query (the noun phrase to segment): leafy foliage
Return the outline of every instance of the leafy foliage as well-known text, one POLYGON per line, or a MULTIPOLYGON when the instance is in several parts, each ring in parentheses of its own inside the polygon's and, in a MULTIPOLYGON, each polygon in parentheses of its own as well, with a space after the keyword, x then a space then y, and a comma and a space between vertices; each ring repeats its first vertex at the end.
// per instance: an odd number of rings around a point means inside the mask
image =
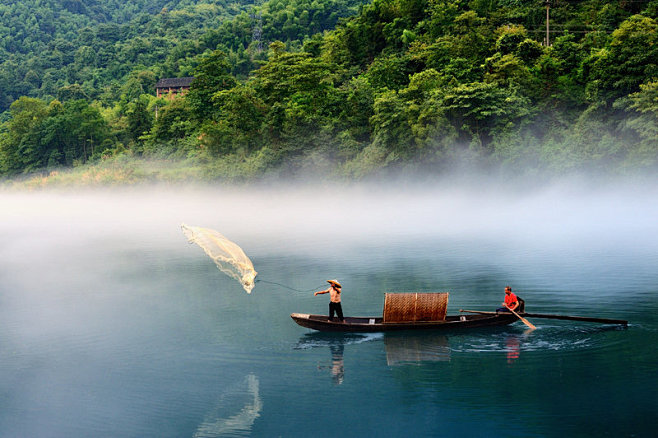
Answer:
POLYGON ((28 171, 48 167, 70 166, 84 162, 89 158, 100 153, 107 147, 108 127, 99 110, 90 105, 84 100, 74 100, 63 103, 55 100, 49 104, 39 99, 22 97, 11 105, 11 118, 6 127, 7 131, 0 144, 0 169, 5 173, 28 171))
POLYGON ((658 49, 658 1, 551 1, 551 46, 545 46, 545 2, 540 0, 375 0, 367 4, 360 0, 270 0, 258 5, 206 0, 107 2, 69 0, 64 2, 27 0, 0 3, 0 110, 7 110, 0 119, 0 175, 10 175, 61 166, 72 166, 110 156, 175 156, 204 164, 209 178, 252 178, 265 175, 298 173, 320 168, 355 177, 402 167, 444 171, 455 157, 507 166, 532 174, 590 169, 608 173, 658 167, 657 99, 658 49), (157 99, 151 93, 159 77, 195 76, 192 86, 185 98, 157 99))

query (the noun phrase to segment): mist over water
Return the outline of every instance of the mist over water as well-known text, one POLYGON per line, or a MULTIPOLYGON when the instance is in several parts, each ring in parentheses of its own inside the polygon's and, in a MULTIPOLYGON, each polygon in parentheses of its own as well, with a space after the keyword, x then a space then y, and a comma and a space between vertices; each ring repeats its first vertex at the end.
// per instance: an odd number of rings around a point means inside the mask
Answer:
POLYGON ((552 436, 591 433, 646 436, 657 405, 654 372, 658 334, 658 186, 588 187, 565 184, 541 189, 505 190, 489 185, 463 188, 437 183, 239 188, 173 187, 89 191, 0 192, 0 397, 0 436, 307 436, 311 429, 326 437, 336 426, 343 436, 414 433, 425 436, 494 434, 498 436, 552 436), (311 294, 329 278, 338 278, 344 286, 344 308, 347 315, 381 315, 384 292, 450 291, 449 315, 461 308, 491 310, 499 305, 507 283, 526 300, 529 311, 630 319, 629 329, 547 320, 533 320, 539 329, 528 334, 522 324, 478 333, 346 336, 314 334, 292 323, 290 312, 326 313, 327 300, 311 294), (261 278, 249 296, 236 281, 222 274, 205 254, 181 234, 181 222, 216 229, 243 249, 261 278), (341 414, 333 418, 316 415, 330 403, 340 402, 341 414), (507 378, 519 383, 518 392, 498 383, 507 378), (518 413, 518 421, 511 425, 504 419, 509 409, 518 413), (632 409, 637 398, 646 402, 632 409))
POLYGON ((12 226, 49 227, 49 237, 55 240, 60 232, 64 241, 80 240, 66 234, 75 227, 75 233, 102 236, 139 234, 148 239, 162 232, 170 231, 172 223, 180 225, 182 220, 216 227, 230 237, 243 237, 256 241, 281 237, 301 237, 319 242, 326 238, 344 244, 367 241, 382 236, 399 240, 429 236, 528 241, 563 241, 575 237, 608 241, 617 237, 655 244, 658 210, 655 202, 658 186, 595 190, 564 186, 524 192, 505 192, 492 187, 460 188, 428 185, 424 186, 373 185, 332 187, 313 186, 305 187, 230 188, 134 189, 69 192, 1 192, 3 229, 12 226))

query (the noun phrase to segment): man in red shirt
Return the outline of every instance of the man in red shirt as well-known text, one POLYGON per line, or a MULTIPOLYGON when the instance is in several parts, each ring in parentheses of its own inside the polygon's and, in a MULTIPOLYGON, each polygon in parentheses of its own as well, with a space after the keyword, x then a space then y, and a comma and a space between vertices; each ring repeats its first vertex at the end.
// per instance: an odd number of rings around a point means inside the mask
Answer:
POLYGON ((509 312, 509 310, 516 310, 519 305, 518 297, 512 292, 511 286, 506 286, 505 291, 505 298, 503 304, 502 302, 503 307, 497 309, 497 312, 509 312))

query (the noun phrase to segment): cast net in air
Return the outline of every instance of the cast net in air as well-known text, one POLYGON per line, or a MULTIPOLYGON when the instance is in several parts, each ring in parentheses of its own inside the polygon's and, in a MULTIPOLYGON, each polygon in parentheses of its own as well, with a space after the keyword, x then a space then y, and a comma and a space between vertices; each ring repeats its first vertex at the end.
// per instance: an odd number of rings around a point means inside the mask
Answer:
POLYGON ((190 243, 195 243, 201 247, 205 252, 215 263, 220 270, 231 277, 239 281, 247 293, 250 293, 254 287, 256 272, 251 261, 240 247, 215 230, 182 224, 181 227, 183 232, 188 239, 190 243))

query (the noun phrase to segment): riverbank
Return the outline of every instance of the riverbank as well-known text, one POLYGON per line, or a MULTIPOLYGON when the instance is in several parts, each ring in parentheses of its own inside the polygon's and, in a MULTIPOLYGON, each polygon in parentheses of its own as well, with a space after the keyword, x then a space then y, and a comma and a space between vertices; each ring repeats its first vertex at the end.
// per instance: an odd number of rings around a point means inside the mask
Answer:
POLYGON ((529 192, 557 187, 601 188, 648 187, 655 185, 655 175, 646 171, 622 173, 611 173, 592 169, 588 170, 553 172, 547 170, 530 172, 517 169, 513 172, 501 166, 481 162, 477 164, 456 161, 450 169, 443 167, 434 169, 420 168, 411 164, 394 168, 384 168, 367 176, 348 176, 340 166, 325 160, 305 160, 300 163, 281 164, 277 167, 268 167, 262 157, 241 157, 230 155, 217 160, 209 160, 196 156, 184 158, 178 157, 138 157, 126 154, 120 154, 68 168, 49 169, 0 180, 0 190, 39 191, 37 190, 130 187, 157 185, 244 185, 269 186, 273 184, 281 185, 326 186, 362 184, 373 187, 383 184, 387 187, 396 187, 400 188, 418 186, 433 187, 439 186, 479 190, 483 187, 505 188, 514 192, 529 192))
POLYGON ((0 182, 0 188, 34 190, 53 188, 84 187, 103 187, 128 186, 155 183, 190 183, 204 180, 204 169, 202 165, 191 160, 145 159, 122 156, 76 167, 45 171, 10 179, 0 182))

